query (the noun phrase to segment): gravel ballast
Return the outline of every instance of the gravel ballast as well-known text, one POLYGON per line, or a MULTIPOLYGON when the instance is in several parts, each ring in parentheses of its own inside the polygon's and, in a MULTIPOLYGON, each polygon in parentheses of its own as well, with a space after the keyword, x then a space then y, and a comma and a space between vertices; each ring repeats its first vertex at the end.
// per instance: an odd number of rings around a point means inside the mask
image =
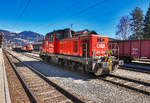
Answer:
POLYGON ((119 69, 113 74, 126 77, 131 78, 137 79, 142 81, 146 81, 150 83, 150 74, 137 72, 131 71, 120 69, 119 69))
MULTIPOLYGON (((24 56, 20 54, 14 53, 12 54, 14 54, 20 59, 24 61, 26 63, 30 65, 42 73, 46 76, 51 80, 52 80, 56 83, 64 88, 69 90, 73 93, 77 94, 82 97, 89 99, 96 102, 97 103, 149 103, 150 101, 150 96, 148 96, 141 94, 140 93, 124 89, 122 87, 118 87, 116 86, 98 79, 91 79, 90 77, 82 75, 81 74, 66 70, 47 64, 45 64, 35 59, 24 56)), ((124 75, 128 77, 130 76, 133 77, 146 79, 150 78, 150 76, 149 76, 145 74, 140 74, 139 76, 139 73, 137 74, 126 73, 122 70, 118 70, 115 74, 124 75), (147 77, 144 77, 145 76, 147 77)))

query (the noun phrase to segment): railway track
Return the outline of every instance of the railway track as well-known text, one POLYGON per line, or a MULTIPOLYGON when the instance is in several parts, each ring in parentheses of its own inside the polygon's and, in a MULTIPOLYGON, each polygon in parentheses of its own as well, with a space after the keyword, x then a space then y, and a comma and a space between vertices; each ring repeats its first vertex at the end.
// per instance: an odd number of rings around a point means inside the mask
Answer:
POLYGON ((5 53, 10 63, 13 67, 22 84, 30 99, 32 103, 56 103, 54 102, 60 103, 58 102, 65 103, 73 103, 71 102, 80 103, 84 103, 86 100, 82 98, 79 98, 75 96, 68 91, 62 88, 48 79, 43 75, 28 65, 24 64, 23 62, 13 55, 8 52, 5 51, 5 53))
MULTIPOLYGON (((126 88, 139 92, 143 94, 150 95, 150 83, 147 81, 142 81, 131 78, 123 77, 124 76, 111 75, 107 75, 107 76, 106 78, 102 77, 99 77, 97 78, 106 82, 108 82, 115 85, 126 88)), ((150 74, 150 71, 147 71, 134 68, 130 69, 132 68, 122 67, 118 68, 120 69, 127 70, 133 72, 137 72, 150 74)), ((27 54, 23 54, 26 56, 39 60, 41 60, 40 58, 34 55, 27 54)), ((94 77, 92 76, 91 76, 92 78, 94 77)))
POLYGON ((31 53, 29 54, 25 53, 21 53, 24 55, 38 60, 42 60, 39 56, 31 55, 31 53))
POLYGON ((130 71, 142 73, 150 74, 150 70, 144 69, 140 69, 127 67, 122 66, 118 68, 121 69, 130 71))
POLYGON ((150 59, 136 59, 137 61, 141 61, 148 62, 150 63, 150 59))
POLYGON ((150 96, 150 83, 146 81, 142 81, 131 78, 124 77, 122 76, 112 75, 108 75, 108 76, 104 78, 105 77, 101 77, 97 78, 102 80, 110 83, 116 85, 126 88, 139 92, 150 96))

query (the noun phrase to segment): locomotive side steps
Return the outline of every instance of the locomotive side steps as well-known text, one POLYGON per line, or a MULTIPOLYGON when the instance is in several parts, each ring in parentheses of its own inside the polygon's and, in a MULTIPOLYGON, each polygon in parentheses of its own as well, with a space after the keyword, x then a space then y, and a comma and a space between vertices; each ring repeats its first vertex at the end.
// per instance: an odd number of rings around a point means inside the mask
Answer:
POLYGON ((4 62, 2 49, 0 47, 0 103, 11 103, 9 91, 8 86, 7 78, 5 68, 5 63, 4 62))
MULTIPOLYGON (((39 72, 35 70, 35 69, 28 65, 24 63, 19 59, 7 51, 7 52, 10 56, 14 58, 20 63, 28 68, 28 70, 26 68, 26 72, 29 70, 33 72, 31 73, 32 72, 28 72, 27 76, 28 75, 25 79, 25 76, 24 78, 27 83, 28 84, 26 85, 31 84, 33 85, 33 84, 35 81, 38 82, 38 84, 36 83, 35 85, 34 83, 34 88, 36 85, 37 90, 34 90, 36 91, 34 92, 38 91, 38 94, 37 96, 36 93, 34 93, 33 86, 30 87, 29 85, 28 87, 30 91, 31 89, 32 95, 33 93, 36 98, 37 97, 42 95, 38 95, 41 94, 42 94, 43 98, 46 98, 43 100, 48 100, 52 101, 55 98, 55 99, 57 98, 60 103, 59 99, 60 100, 64 100, 60 102, 62 102, 69 101, 67 102, 82 103, 87 102, 90 100, 86 100, 82 98, 79 98, 75 96, 68 91, 58 85, 51 81, 49 79, 39 72), (46 84, 46 87, 42 86, 43 89, 45 90, 41 90, 40 89, 38 90, 38 86, 43 84, 46 84), (37 75, 35 76, 37 77, 33 77, 32 81, 29 83, 28 83, 31 79, 29 80, 30 75, 32 77, 33 75, 37 75), (49 86, 51 87, 47 89, 45 89, 44 88, 47 88, 49 86), (42 84, 41 81, 44 81, 42 84), (52 91, 50 88, 53 88, 52 91), (45 95, 45 91, 46 90, 46 93, 45 95), (34 80, 36 78, 36 79, 34 82, 34 80), (55 95, 55 97, 54 96, 52 95, 55 95), (45 96, 47 97, 44 97, 45 96)), ((22 71, 19 71, 20 75, 21 74, 20 72, 22 71)))

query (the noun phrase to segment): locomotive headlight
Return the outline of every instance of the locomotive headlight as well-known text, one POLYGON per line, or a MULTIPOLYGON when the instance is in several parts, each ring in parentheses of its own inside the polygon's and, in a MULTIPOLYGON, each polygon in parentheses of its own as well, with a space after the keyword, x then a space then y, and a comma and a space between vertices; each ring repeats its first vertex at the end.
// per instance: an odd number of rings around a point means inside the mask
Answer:
POLYGON ((107 68, 109 64, 108 62, 102 62, 102 68, 107 68))
POLYGON ((123 66, 124 65, 124 61, 122 60, 120 60, 119 63, 120 66, 123 66))
POLYGON ((101 36, 101 42, 105 41, 104 40, 101 36))
POLYGON ((92 52, 94 57, 96 54, 96 50, 93 50, 92 52))
POLYGON ((108 54, 108 50, 105 50, 105 54, 108 54))

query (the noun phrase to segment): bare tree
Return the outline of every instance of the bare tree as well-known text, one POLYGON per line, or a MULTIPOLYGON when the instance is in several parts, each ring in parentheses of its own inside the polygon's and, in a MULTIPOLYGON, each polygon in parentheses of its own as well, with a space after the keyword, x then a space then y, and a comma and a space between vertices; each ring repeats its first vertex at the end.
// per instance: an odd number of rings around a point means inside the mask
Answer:
POLYGON ((123 40, 127 40, 130 34, 130 20, 129 16, 124 16, 120 19, 120 23, 116 26, 117 28, 116 35, 118 39, 123 40))

